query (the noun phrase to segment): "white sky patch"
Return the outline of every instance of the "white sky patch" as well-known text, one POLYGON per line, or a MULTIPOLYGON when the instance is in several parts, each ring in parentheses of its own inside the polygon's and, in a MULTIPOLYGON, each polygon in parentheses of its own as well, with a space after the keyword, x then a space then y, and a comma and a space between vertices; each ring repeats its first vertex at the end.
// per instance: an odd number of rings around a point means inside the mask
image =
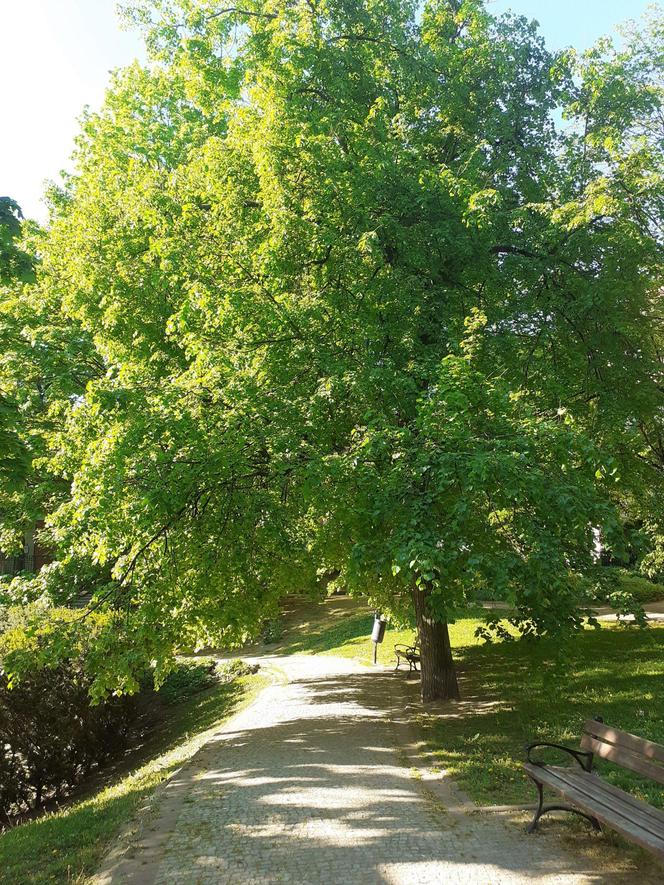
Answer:
MULTIPOLYGON (((121 31, 116 11, 116 0, 0 0, 0 153, 0 196, 10 196, 20 204, 26 216, 45 221, 46 211, 41 199, 46 179, 57 180, 61 169, 71 169, 70 159, 80 116, 86 104, 96 109, 101 104, 111 69, 125 66, 136 57, 144 57, 139 34, 121 31)), ((497 16, 508 9, 539 21, 548 45, 554 49, 569 45, 584 49, 603 34, 611 32, 618 22, 643 15, 651 0, 556 0, 488 0, 488 10, 497 16)))
POLYGON ((128 64, 143 51, 139 35, 120 31, 114 0, 0 0, 0 81, 3 85, 0 97, 0 196, 10 196, 20 204, 26 216, 45 221, 46 209, 41 201, 45 180, 58 178, 60 170, 70 167, 69 159, 78 129, 78 120, 85 105, 97 107, 101 104, 111 69, 128 64))

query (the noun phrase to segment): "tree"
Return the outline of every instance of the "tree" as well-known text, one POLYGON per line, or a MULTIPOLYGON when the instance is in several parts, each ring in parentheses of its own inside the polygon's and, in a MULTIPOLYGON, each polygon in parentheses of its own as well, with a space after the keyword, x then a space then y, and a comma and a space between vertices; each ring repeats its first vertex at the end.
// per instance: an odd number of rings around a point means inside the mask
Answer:
POLYGON ((592 529, 600 526, 609 542, 620 534, 612 499, 636 453, 632 438, 614 428, 634 419, 634 391, 641 418, 654 413, 660 401, 650 356, 641 345, 646 320, 654 315, 660 253, 642 214, 657 205, 652 150, 622 134, 658 100, 645 66, 634 57, 612 65, 608 43, 586 58, 548 53, 533 24, 515 16, 490 17, 479 0, 414 2, 395 0, 246 3, 233 8, 199 0, 144 0, 127 13, 145 27, 154 62, 119 73, 99 114, 88 116, 79 144, 78 170, 44 245, 40 283, 92 340, 105 369, 63 413, 62 429, 49 437, 50 469, 72 489, 50 515, 51 533, 62 554, 48 581, 55 596, 83 566, 96 589, 93 605, 113 611, 100 687, 113 688, 113 637, 122 634, 137 650, 116 666, 123 673, 148 657, 162 667, 177 646, 243 640, 292 588, 312 589, 329 573, 397 618, 415 612, 422 644, 423 699, 458 696, 447 624, 480 590, 499 589, 518 609, 513 623, 525 634, 554 634, 580 623, 577 575, 594 573, 592 529), (621 114, 606 118, 606 102, 619 90, 621 114), (559 132, 552 117, 562 106, 572 130, 559 132))
MULTIPOLYGON (((27 453, 17 430, 19 420, 16 404, 7 394, 4 385, 0 385, 0 452, 3 456, 0 460, 0 502, 3 511, 7 508, 1 491, 13 490, 24 480, 27 470, 27 453)), ((20 238, 22 213, 18 205, 9 198, 3 196, 0 200, 0 294, 10 283, 29 279, 32 273, 32 262, 28 255, 20 248, 17 242, 20 238)), ((9 345, 10 325, 4 303, 0 307, 0 355, 7 352, 9 345)))
MULTIPOLYGON (((105 369, 92 347, 90 338, 77 323, 63 313, 59 299, 37 279, 38 260, 45 234, 36 224, 23 221, 21 211, 15 202, 2 198, 0 207, 0 552, 14 553, 23 548, 24 533, 65 498, 69 488, 44 467, 48 441, 59 424, 59 413, 71 406, 73 398, 83 393, 88 379, 105 369)), ((55 204, 57 194, 50 195, 55 204)))

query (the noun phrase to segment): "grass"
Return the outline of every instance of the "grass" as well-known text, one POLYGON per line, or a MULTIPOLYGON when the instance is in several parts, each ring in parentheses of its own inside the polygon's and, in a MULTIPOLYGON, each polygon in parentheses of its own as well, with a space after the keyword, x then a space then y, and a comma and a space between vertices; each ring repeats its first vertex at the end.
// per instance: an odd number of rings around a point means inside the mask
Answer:
MULTIPOLYGON (((645 630, 605 626, 600 630, 587 630, 571 638, 563 649, 546 640, 483 644, 473 634, 482 621, 479 611, 476 616, 464 617, 450 627, 450 635, 459 671, 463 700, 421 713, 418 718, 424 741, 424 748, 432 767, 446 769, 479 806, 533 802, 533 787, 522 771, 525 745, 538 739, 577 746, 584 720, 601 715, 607 723, 664 744, 664 627, 652 626, 645 630)), ((329 602, 319 608, 318 619, 310 613, 304 630, 300 624, 280 651, 287 653, 333 654, 371 663, 373 651, 370 635, 373 617, 350 599, 342 608, 329 602)), ((664 806, 662 788, 601 761, 599 765, 610 781, 659 806, 664 806)), ((394 644, 413 642, 413 630, 388 630, 378 653, 378 662, 390 665, 394 660, 394 644)))
MULTIPOLYGON (((599 631, 588 630, 572 638, 559 661, 551 641, 502 643, 491 646, 464 646, 457 654, 462 674, 463 706, 420 715, 426 749, 433 766, 446 769, 479 805, 533 802, 533 786, 522 771, 525 744, 539 739, 577 747, 584 719, 602 716, 607 723, 664 744, 664 696, 660 689, 664 675, 664 627, 646 629, 605 627, 599 631)), ((613 783, 658 806, 664 806, 661 787, 600 760, 597 767, 613 783)))
MULTIPOLYGON (((332 598, 321 605, 309 606, 303 604, 299 619, 291 619, 285 630, 287 637, 277 650, 283 654, 332 654, 336 656, 352 658, 366 664, 373 663, 373 644, 370 638, 374 617, 358 600, 346 597, 336 600, 332 598)), ((378 646, 378 662, 389 665, 397 662, 393 647, 397 644, 412 645, 415 640, 414 628, 394 629, 388 626, 383 642, 378 646)), ((451 640, 455 647, 467 645, 475 642, 474 631, 480 622, 479 618, 465 617, 450 627, 451 640)))
POLYGON ((140 750, 140 757, 130 760, 135 769, 128 773, 118 774, 111 783, 55 812, 44 815, 6 832, 0 838, 0 885, 45 885, 49 883, 83 883, 96 868, 106 850, 123 826, 131 820, 140 806, 164 780, 193 756, 220 724, 248 703, 266 683, 266 677, 250 676, 206 690, 173 708, 169 717, 140 750))

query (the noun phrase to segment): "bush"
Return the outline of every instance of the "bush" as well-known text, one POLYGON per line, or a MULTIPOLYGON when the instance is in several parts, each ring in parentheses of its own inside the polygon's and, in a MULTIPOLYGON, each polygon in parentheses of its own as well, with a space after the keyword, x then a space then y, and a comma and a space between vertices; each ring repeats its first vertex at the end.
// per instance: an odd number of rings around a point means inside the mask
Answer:
POLYGON ((0 746, 0 816, 6 823, 13 816, 41 806, 49 800, 63 798, 95 767, 125 751, 138 710, 135 700, 127 695, 106 697, 91 705, 92 677, 86 672, 87 636, 102 623, 100 615, 82 623, 81 612, 33 604, 4 608, 0 613, 2 628, 0 640, 0 746), (72 641, 60 655, 48 656, 34 627, 36 623, 44 635, 69 628, 81 642, 72 641), (12 655, 20 655, 22 664, 20 679, 15 682, 5 669, 11 670, 12 655))
POLYGON ((0 755, 0 813, 5 820, 29 808, 39 808, 47 799, 65 796, 92 768, 125 748, 130 726, 135 717, 135 705, 131 697, 113 698, 94 707, 90 706, 89 681, 78 664, 70 661, 53 668, 39 667, 10 689, 5 675, 0 676, 0 744, 5 750, 0 755))
POLYGON ((630 594, 641 604, 664 600, 664 585, 652 582, 643 576, 625 569, 617 569, 619 577, 619 582, 621 590, 630 594))
POLYGON ((220 662, 216 665, 215 672, 218 679, 222 682, 231 682, 238 678, 250 675, 257 673, 260 668, 260 664, 251 664, 239 659, 235 659, 228 661, 220 662))
POLYGON ((217 681, 215 660, 210 658, 204 658, 192 661, 179 661, 175 669, 165 679, 159 691, 162 700, 167 704, 175 704, 214 685, 217 681))
POLYGON ((269 644, 279 642, 283 636, 283 626, 279 617, 263 620, 261 631, 261 638, 264 643, 269 644))
POLYGON ((15 815, 39 807, 49 800, 63 798, 95 767, 125 751, 141 709, 155 713, 155 704, 173 705, 220 682, 228 682, 257 669, 237 660, 220 666, 211 658, 179 661, 166 677, 158 694, 154 693, 153 672, 130 672, 119 688, 124 694, 101 694, 95 690, 94 676, 87 672, 94 650, 89 637, 95 631, 108 629, 107 616, 96 613, 82 622, 80 612, 35 605, 0 609, 0 660, 11 674, 18 660, 18 680, 13 685, 9 673, 0 668, 0 816, 6 823, 15 815), (128 696, 140 690, 140 696, 128 696))
POLYGON ((218 662, 212 658, 201 658, 192 660, 180 660, 173 671, 167 676, 159 690, 159 695, 162 701, 168 705, 174 704, 185 700, 189 697, 220 683, 230 683, 241 677, 256 673, 260 669, 258 664, 249 664, 243 660, 235 659, 230 661, 218 662))

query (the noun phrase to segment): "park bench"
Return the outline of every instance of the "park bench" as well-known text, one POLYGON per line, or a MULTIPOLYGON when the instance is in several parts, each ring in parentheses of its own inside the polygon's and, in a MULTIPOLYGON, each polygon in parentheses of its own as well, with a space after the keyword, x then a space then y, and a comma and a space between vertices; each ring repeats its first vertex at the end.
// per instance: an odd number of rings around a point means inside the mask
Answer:
POLYGON ((664 811, 657 809, 604 780, 593 768, 593 758, 598 757, 664 785, 664 747, 626 732, 610 727, 598 719, 585 722, 579 750, 552 743, 535 743, 527 747, 527 761, 524 768, 537 787, 539 798, 538 808, 528 830, 529 834, 537 829, 539 818, 548 811, 557 810, 571 811, 587 819, 595 830, 600 830, 600 822, 619 833, 624 837, 664 859, 664 811), (533 757, 533 750, 547 747, 565 752, 572 756, 577 765, 565 766, 550 765, 533 757), (561 795, 570 805, 544 804, 543 790, 546 786, 561 795))
POLYGON ((413 672, 418 672, 417 665, 420 661, 420 653, 419 642, 411 646, 400 644, 395 645, 395 653, 397 657, 397 662, 395 670, 398 670, 402 661, 408 662, 409 668, 409 674, 413 672))

